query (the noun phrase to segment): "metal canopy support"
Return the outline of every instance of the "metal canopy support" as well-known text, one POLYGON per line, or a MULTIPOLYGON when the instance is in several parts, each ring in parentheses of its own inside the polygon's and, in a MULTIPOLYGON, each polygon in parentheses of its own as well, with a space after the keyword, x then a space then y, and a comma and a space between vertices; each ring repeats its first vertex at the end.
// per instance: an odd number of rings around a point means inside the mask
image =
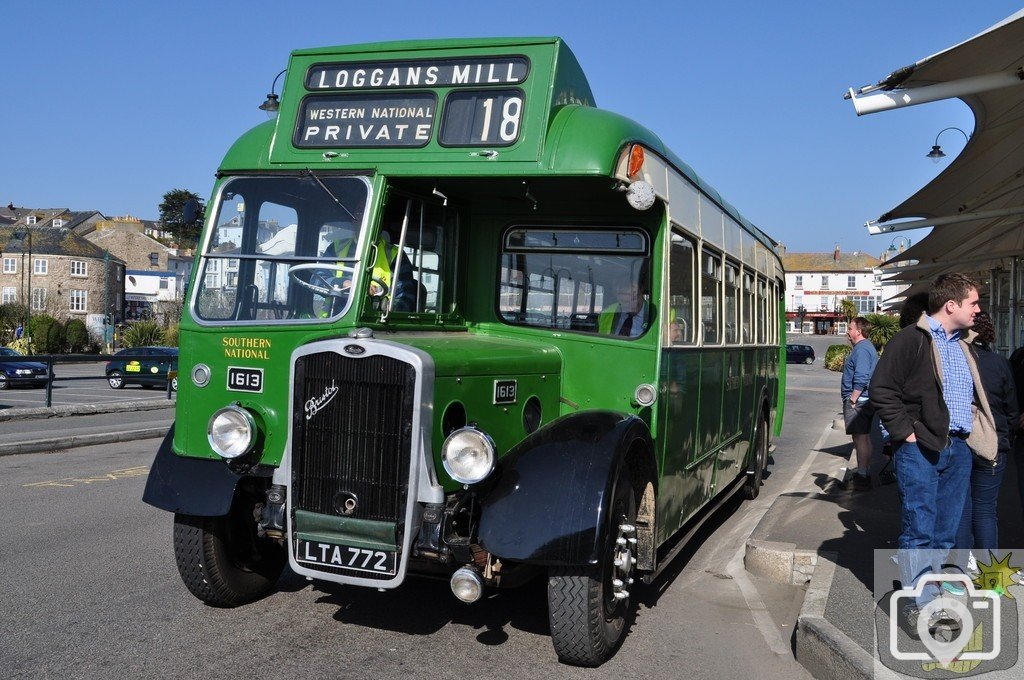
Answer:
POLYGON ((954 80, 933 85, 904 89, 858 97, 851 87, 845 97, 852 101, 858 116, 952 98, 958 98, 1021 84, 1024 80, 1024 68, 954 80))
POLYGON ((869 221, 865 223, 870 235, 882 234, 917 229, 925 227, 935 227, 977 220, 998 218, 1008 216, 1024 214, 1024 205, 1014 207, 968 213, 951 216, 931 218, 890 223, 879 223, 875 221, 869 221))

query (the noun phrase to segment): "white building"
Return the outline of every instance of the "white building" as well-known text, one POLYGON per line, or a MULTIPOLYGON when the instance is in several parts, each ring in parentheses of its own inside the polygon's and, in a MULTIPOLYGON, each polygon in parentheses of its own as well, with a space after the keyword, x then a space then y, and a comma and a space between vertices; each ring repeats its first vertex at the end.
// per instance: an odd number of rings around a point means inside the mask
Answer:
POLYGON ((787 333, 845 334, 846 326, 841 306, 843 300, 850 300, 856 307, 858 316, 881 311, 884 298, 893 296, 896 292, 881 288, 880 258, 861 252, 843 253, 837 247, 833 253, 785 253, 782 258, 786 273, 786 307, 787 333))

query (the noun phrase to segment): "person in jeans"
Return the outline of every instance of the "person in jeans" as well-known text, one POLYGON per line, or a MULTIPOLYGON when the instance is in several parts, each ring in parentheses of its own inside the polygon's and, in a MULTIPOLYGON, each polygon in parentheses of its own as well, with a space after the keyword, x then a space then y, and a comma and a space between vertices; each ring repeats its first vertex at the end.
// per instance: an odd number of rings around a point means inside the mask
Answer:
POLYGON ((862 491, 871 489, 870 464, 872 455, 871 428, 874 418, 874 410, 870 407, 868 385, 878 360, 878 353, 872 343, 867 337, 872 325, 863 317, 856 317, 848 323, 847 337, 853 347, 843 366, 841 382, 841 394, 843 401, 843 413, 846 433, 852 435, 857 461, 857 471, 848 484, 854 491, 862 491))
MULTIPOLYGON (((997 458, 991 461, 974 455, 968 493, 957 536, 957 548, 965 553, 971 549, 985 550, 997 548, 998 541, 997 502, 1013 437, 1020 415, 1012 370, 1006 358, 990 349, 995 337, 994 327, 987 312, 978 312, 973 330, 977 333, 974 343, 977 353, 977 364, 981 379, 995 422, 998 439, 997 458)), ((966 566, 966 556, 958 562, 966 566)))
MULTIPOLYGON (((955 541, 968 490, 973 452, 989 461, 996 459, 997 443, 994 421, 977 367, 975 350, 968 344, 975 334, 969 332, 979 308, 978 283, 963 274, 945 274, 936 279, 929 292, 928 311, 913 325, 902 329, 888 342, 869 385, 870 401, 892 438, 902 516, 898 558, 902 587, 915 588, 921 576, 938 573, 955 541)), ((922 583, 922 593, 900 613, 900 627, 916 638, 920 610, 940 594, 934 580, 922 583)), ((929 630, 941 621, 941 612, 934 612, 928 623, 929 630)))

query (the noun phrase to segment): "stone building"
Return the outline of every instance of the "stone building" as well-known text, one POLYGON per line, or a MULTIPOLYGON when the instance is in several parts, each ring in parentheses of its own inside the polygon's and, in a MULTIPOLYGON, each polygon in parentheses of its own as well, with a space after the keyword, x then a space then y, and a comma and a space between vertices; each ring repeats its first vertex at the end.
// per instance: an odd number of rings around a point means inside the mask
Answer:
POLYGON ((153 317, 162 323, 177 321, 193 261, 191 252, 181 251, 163 244, 149 234, 162 234, 158 223, 126 216, 100 220, 77 231, 94 245, 109 252, 126 263, 124 292, 125 296, 124 320, 130 321, 153 317))
MULTIPOLYGON (((39 210, 21 215, 13 223, 0 226, 0 303, 15 302, 30 305, 30 313, 46 313, 63 320, 82 318, 94 339, 102 338, 104 317, 108 314, 118 317, 122 314, 125 263, 77 234, 68 226, 52 226, 55 215, 48 215, 46 220, 39 220, 39 210)), ((71 223, 76 219, 91 219, 100 213, 74 213, 63 211, 56 214, 62 223, 61 214, 71 223)))

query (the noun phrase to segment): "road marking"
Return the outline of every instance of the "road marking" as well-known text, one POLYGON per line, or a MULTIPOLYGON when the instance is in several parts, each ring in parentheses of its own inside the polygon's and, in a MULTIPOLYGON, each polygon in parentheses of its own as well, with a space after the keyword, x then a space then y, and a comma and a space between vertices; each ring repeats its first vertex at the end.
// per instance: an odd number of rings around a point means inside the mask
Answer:
POLYGON ((148 473, 148 466, 136 466, 130 468, 115 470, 95 476, 83 478, 79 478, 71 477, 32 483, 22 485, 23 487, 30 488, 34 487, 38 488, 47 487, 66 488, 84 484, 87 485, 99 482, 104 482, 115 481, 121 479, 143 476, 148 473))

